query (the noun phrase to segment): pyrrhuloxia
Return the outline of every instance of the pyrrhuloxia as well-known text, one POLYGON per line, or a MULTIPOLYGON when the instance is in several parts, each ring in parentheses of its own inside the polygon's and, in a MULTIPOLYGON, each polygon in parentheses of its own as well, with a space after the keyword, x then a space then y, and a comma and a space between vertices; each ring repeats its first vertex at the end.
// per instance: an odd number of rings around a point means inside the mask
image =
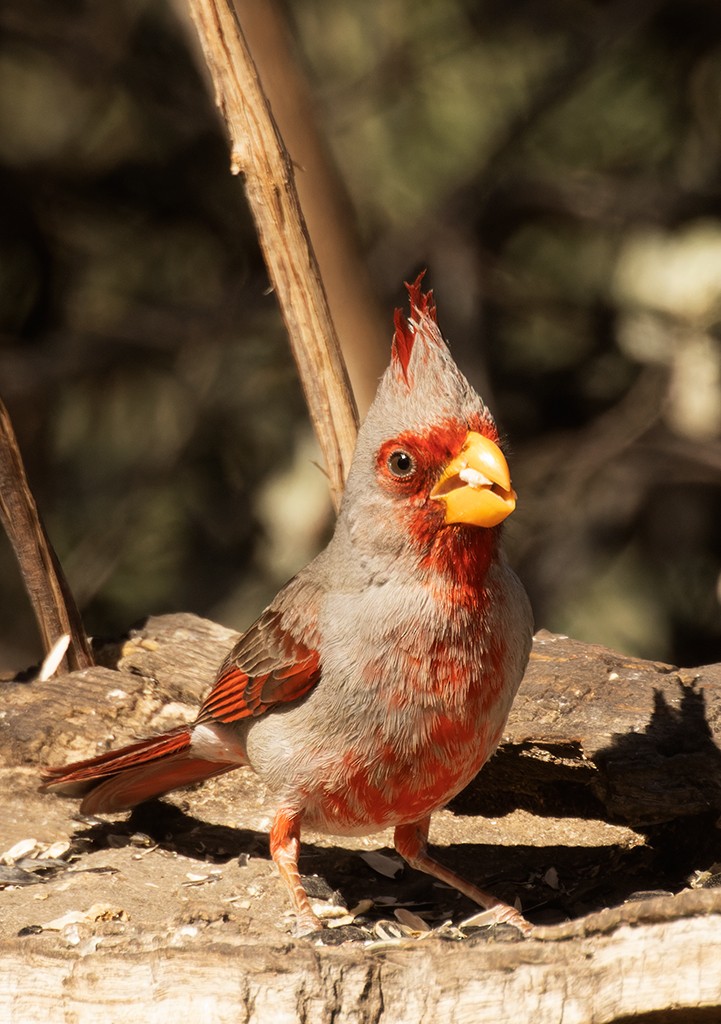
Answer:
POLYGON ((530 651, 533 618, 525 591, 503 555, 499 525, 514 510, 516 500, 492 415, 456 366, 438 329, 432 292, 422 293, 420 278, 410 287, 411 319, 397 310, 391 360, 359 435, 336 528, 328 547, 282 589, 224 660, 214 686, 191 725, 82 762, 45 770, 44 786, 66 795, 83 795, 81 809, 88 813, 119 811, 175 788, 249 765, 275 795, 276 810, 270 833, 271 854, 289 891, 302 930, 319 927, 298 873, 301 826, 340 835, 362 835, 393 826, 396 851, 411 865, 455 887, 503 921, 524 923, 518 912, 440 865, 426 850, 430 818, 474 777, 498 744, 530 651))

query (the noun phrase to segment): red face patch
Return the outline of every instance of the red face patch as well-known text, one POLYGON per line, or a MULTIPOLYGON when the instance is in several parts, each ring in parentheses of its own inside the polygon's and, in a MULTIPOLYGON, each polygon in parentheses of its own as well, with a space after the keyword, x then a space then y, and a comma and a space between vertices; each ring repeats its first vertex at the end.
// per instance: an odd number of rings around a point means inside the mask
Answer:
POLYGON ((479 414, 469 417, 468 423, 448 419, 425 431, 406 431, 383 443, 376 456, 376 470, 379 483, 386 493, 400 497, 421 499, 425 501, 449 461, 457 456, 463 445, 469 431, 475 431, 497 442, 498 434, 495 425, 491 419, 479 414))

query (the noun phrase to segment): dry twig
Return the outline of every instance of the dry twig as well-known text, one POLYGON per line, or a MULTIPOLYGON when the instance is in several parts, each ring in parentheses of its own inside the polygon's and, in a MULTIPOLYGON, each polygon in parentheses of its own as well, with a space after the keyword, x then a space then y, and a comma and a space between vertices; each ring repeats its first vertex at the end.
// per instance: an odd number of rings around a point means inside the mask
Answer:
POLYGON ((324 455, 334 503, 337 509, 356 440, 357 414, 316 261, 297 197, 292 164, 275 122, 237 18, 227 0, 188 0, 188 5, 215 88, 216 101, 226 121, 232 148, 232 171, 244 174, 246 190, 271 280, 276 291, 309 408, 311 419, 324 455))
POLYGON ((291 24, 292 17, 282 0, 231 0, 234 7, 278 127, 296 172, 295 182, 301 207, 319 266, 333 321, 340 340, 355 398, 362 416, 374 397, 378 380, 386 366, 391 322, 380 306, 363 251, 348 186, 339 171, 319 122, 314 93, 299 54, 291 24))
POLYGON ((0 516, 13 548, 30 598, 41 633, 45 655, 51 651, 63 635, 70 635, 70 642, 66 656, 67 665, 71 670, 82 669, 92 665, 93 661, 89 645, 76 604, 42 523, 36 504, 29 487, 18 445, 6 407, 0 400, 0 516))

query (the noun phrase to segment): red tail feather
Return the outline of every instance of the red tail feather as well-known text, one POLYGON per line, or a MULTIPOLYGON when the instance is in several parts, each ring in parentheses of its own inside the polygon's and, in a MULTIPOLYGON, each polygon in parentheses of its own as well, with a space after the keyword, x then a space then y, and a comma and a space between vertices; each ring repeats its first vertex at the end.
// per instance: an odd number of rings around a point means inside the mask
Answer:
POLYGON ((43 773, 43 788, 68 796, 85 795, 80 810, 85 813, 108 813, 130 808, 143 801, 163 794, 175 788, 197 782, 239 766, 237 761, 230 763, 204 760, 190 754, 191 735, 187 728, 182 728, 96 757, 64 766, 45 769, 43 773))

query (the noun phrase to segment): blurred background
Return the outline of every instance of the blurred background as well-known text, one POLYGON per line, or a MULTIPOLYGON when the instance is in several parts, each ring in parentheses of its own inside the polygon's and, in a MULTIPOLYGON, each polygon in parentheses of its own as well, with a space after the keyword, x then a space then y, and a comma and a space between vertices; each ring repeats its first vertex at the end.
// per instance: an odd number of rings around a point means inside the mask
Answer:
MULTIPOLYGON (((310 90, 312 116, 333 158, 354 224, 375 326, 361 338, 338 321, 362 407, 387 358, 393 307, 406 301, 402 284, 427 265, 443 329, 462 368, 491 405, 508 440, 520 506, 507 527, 509 552, 533 599, 537 625, 643 656, 691 666, 721 659, 721 7, 716 0, 373 0, 289 0, 279 9, 310 90)), ((116 636, 149 613, 192 610, 241 630, 283 582, 323 544, 333 519, 280 315, 268 283, 240 180, 230 176, 227 146, 182 6, 163 1, 9 0, 0 13, 0 392, 10 411, 38 503, 91 634, 116 636)), ((7 539, 0 538, 0 669, 20 669, 41 656, 34 621, 7 539)), ((307 164, 298 160, 298 178, 314 179, 307 164)))

